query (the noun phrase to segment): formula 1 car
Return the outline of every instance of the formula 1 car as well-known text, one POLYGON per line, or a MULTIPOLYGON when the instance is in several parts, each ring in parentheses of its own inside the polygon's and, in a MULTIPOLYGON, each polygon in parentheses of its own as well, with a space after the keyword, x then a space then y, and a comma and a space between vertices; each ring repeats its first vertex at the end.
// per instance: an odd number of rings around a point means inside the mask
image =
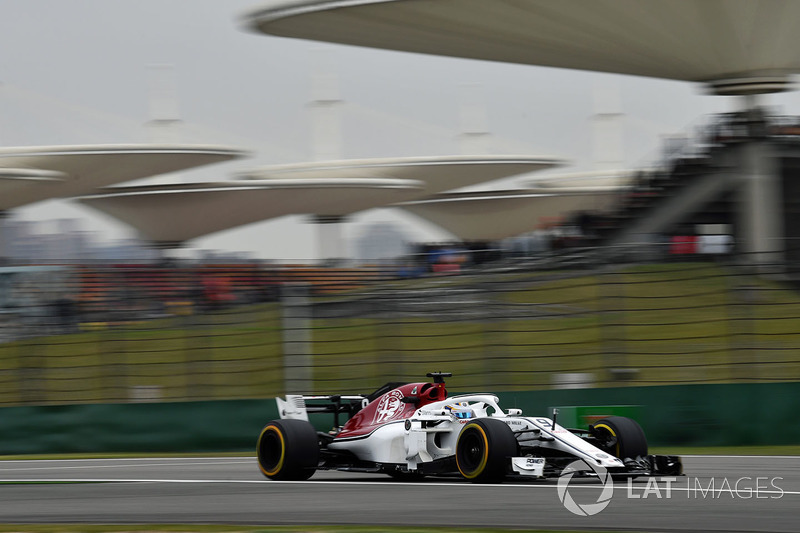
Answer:
POLYGON ((369 395, 339 396, 309 396, 287 395, 285 400, 277 398, 280 420, 273 420, 264 427, 257 441, 257 456, 261 472, 272 480, 306 480, 318 469, 383 473, 398 479, 415 480, 428 475, 458 475, 475 483, 497 483, 509 476, 548 478, 560 476, 571 463, 581 459, 589 468, 583 474, 593 476, 603 469, 614 478, 645 476, 682 475, 682 465, 679 456, 648 455, 645 433, 633 419, 615 416, 601 419, 586 430, 565 429, 552 418, 542 416, 524 417, 520 409, 501 410, 496 396, 489 394, 471 394, 448 397, 444 379, 451 373, 428 373, 434 382, 408 383, 388 383, 369 395), (329 433, 317 431, 308 420, 308 413, 332 413, 333 429, 329 433), (350 418, 340 427, 341 415, 346 415, 350 418))

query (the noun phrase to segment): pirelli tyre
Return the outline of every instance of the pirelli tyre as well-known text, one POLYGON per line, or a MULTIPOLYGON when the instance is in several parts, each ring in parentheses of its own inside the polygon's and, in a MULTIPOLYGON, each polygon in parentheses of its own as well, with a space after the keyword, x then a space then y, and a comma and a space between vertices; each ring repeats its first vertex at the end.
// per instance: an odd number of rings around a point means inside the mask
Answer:
POLYGON ((600 444, 600 448, 607 453, 611 454, 623 460, 648 456, 648 446, 645 434, 637 422, 629 418, 617 416, 612 416, 598 420, 593 426, 593 432, 600 444))
POLYGON ((456 464, 460 473, 465 479, 477 483, 498 483, 502 481, 508 472, 510 463, 509 458, 517 455, 518 445, 512 430, 503 421, 490 419, 475 419, 467 423, 460 432, 456 445, 456 464))
POLYGON ((260 469, 265 476, 274 480, 305 480, 310 478, 314 473, 318 465, 319 457, 319 448, 318 439, 315 428, 308 422, 302 420, 286 419, 270 421, 262 430, 257 443, 257 456, 260 469))

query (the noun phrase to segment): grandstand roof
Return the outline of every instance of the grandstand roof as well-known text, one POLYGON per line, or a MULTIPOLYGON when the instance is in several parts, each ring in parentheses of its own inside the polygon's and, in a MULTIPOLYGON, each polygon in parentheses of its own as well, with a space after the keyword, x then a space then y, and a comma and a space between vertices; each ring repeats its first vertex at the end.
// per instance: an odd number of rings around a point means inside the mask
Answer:
POLYGON ((69 197, 88 193, 105 186, 214 163, 226 161, 246 155, 243 151, 226 147, 201 145, 128 144, 116 145, 47 146, 0 148, 0 207, 1 211, 52 198, 69 197))
POLYGON ((644 2, 636 0, 275 0, 245 16, 243 22, 248 29, 268 34, 389 49, 470 58, 711 83, 713 90, 722 94, 766 93, 785 89, 789 74, 800 72, 800 33, 793 28, 800 17, 800 2, 792 0, 683 0, 679 2, 644 2))
POLYGON ((121 187, 110 187, 100 194, 79 198, 80 202, 114 217, 136 228, 144 239, 167 246, 176 246, 191 239, 247 224, 292 214, 343 215, 370 208, 418 197, 423 187, 423 183, 413 180, 382 178, 330 178, 316 179, 294 178, 256 181, 242 180, 223 182, 121 187))
POLYGON ((601 170, 581 172, 563 173, 539 176, 532 177, 529 181, 531 187, 537 187, 548 188, 552 187, 559 188, 592 187, 612 187, 625 186, 631 183, 637 171, 626 169, 612 169, 608 170, 601 170))
POLYGON ((424 183, 422 194, 428 195, 526 173, 557 167, 564 164, 563 160, 548 156, 503 155, 455 155, 445 156, 358 159, 335 161, 317 162, 272 166, 241 173, 239 177, 246 179, 292 179, 303 178, 326 179, 361 178, 396 178, 417 180, 424 183))
POLYGON ((38 186, 43 187, 46 191, 47 186, 63 181, 67 176, 61 172, 34 169, 14 168, 0 168, 0 194, 4 196, 12 195, 18 190, 38 186))
POLYGON ((191 183, 107 188, 99 193, 78 198, 80 202, 114 217, 136 228, 143 237, 153 242, 171 246, 202 236, 247 224, 293 214, 306 214, 334 217, 414 199, 424 198, 439 192, 557 166, 563 162, 555 158, 530 156, 459 156, 415 157, 347 160, 271 166, 240 173, 240 179, 213 183, 191 183))
POLYGON ((490 241, 519 235, 536 229, 551 219, 575 211, 592 211, 606 209, 618 197, 621 187, 572 187, 562 188, 548 187, 543 188, 461 193, 442 193, 430 199, 405 202, 397 206, 445 229, 461 240, 490 241))

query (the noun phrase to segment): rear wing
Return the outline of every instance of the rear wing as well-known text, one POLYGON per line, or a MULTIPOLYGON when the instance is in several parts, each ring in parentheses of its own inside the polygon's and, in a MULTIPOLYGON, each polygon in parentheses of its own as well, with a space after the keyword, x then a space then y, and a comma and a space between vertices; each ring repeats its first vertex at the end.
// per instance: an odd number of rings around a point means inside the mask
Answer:
POLYGON ((276 398, 278 410, 281 419, 296 419, 308 421, 308 413, 333 413, 334 427, 339 427, 339 414, 346 414, 349 419, 369 403, 368 397, 360 395, 338 395, 320 396, 286 395, 286 399, 276 398))

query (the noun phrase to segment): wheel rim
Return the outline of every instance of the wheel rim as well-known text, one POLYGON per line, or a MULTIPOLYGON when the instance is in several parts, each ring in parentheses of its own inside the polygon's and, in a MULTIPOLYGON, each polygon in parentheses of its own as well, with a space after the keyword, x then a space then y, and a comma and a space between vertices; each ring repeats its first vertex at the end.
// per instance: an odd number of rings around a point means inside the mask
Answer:
POLYGON ((595 424, 595 429, 603 432, 605 438, 603 445, 604 451, 611 453, 618 457, 620 456, 620 450, 619 439, 618 437, 612 428, 605 424, 595 424))
POLYGON ((476 424, 468 426, 460 437, 457 446, 457 465, 462 475, 468 478, 473 478, 478 476, 485 468, 488 458, 488 447, 485 433, 481 427, 476 424))
POLYGON ((259 465, 265 475, 272 476, 278 473, 283 465, 285 453, 284 439, 282 433, 274 426, 268 426, 262 433, 258 445, 258 453, 259 465))

